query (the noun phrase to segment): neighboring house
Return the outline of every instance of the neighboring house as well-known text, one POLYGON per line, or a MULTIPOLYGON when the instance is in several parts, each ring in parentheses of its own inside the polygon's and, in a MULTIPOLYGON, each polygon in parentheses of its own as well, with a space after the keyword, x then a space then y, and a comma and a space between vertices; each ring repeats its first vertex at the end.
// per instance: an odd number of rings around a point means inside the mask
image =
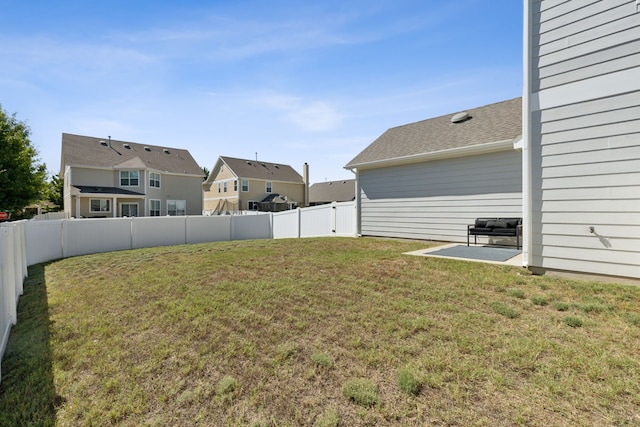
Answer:
POLYGON ((348 180, 331 181, 320 183, 316 183, 310 186, 309 191, 309 205, 312 206, 326 204, 334 202, 343 202, 355 200, 356 184, 356 179, 346 179, 348 180))
MULTIPOLYGON (((211 214, 224 214, 243 211, 282 211, 306 205, 305 195, 307 191, 307 181, 289 165, 221 156, 217 161, 211 172, 203 184, 204 196, 204 212, 211 214)), ((305 164, 305 176, 308 176, 307 165, 305 164)))
POLYGON ((640 278, 640 5, 634 0, 570 1, 526 0, 525 5, 525 29, 524 146, 525 260, 532 271, 563 270, 608 275, 640 278))
POLYGON ((63 133, 62 140, 61 174, 64 180, 64 210, 70 217, 87 217, 161 216, 170 215, 202 215, 202 186, 203 172, 187 150, 157 146, 63 133))
POLYGON ((477 217, 522 217, 522 166, 521 153, 517 149, 521 140, 522 116, 521 97, 485 106, 389 129, 345 166, 357 174, 358 232, 362 235, 466 242, 468 225, 477 217))

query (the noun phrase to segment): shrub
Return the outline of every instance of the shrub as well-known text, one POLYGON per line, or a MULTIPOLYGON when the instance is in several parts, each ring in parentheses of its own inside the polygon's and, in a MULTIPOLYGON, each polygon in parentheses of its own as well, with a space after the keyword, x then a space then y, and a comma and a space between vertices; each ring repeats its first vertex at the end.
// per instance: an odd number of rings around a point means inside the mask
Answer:
POLYGON ((373 381, 366 379, 355 379, 347 382, 343 387, 342 391, 344 396, 363 406, 368 407, 374 406, 379 402, 378 389, 376 385, 373 381))
POLYGON ((421 383, 416 377, 413 371, 406 368, 401 370, 398 374, 398 384, 401 390, 406 393, 410 395, 416 396, 419 392, 421 387, 421 383))

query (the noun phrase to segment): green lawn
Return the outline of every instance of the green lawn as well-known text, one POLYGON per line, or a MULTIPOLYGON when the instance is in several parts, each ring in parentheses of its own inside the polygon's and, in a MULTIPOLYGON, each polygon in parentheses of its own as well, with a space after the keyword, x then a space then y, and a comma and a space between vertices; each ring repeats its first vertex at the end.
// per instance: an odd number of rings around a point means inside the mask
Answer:
POLYGON ((370 239, 327 238, 228 242, 124 251, 71 258, 31 268, 19 309, 19 323, 13 330, 2 367, 3 378, 0 387, 0 425, 317 426, 616 426, 640 424, 640 288, 533 276, 522 268, 402 255, 429 245, 423 242, 370 239))

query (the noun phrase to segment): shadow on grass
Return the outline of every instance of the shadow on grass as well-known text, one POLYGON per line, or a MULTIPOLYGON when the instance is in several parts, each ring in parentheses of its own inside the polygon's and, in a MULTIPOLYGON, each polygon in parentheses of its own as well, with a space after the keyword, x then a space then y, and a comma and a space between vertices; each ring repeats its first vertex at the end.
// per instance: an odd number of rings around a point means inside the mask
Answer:
POLYGON ((56 419, 56 407, 60 402, 60 397, 56 395, 53 379, 52 358, 49 336, 50 323, 45 278, 45 266, 41 264, 29 267, 29 275, 24 284, 24 292, 19 301, 18 308, 18 322, 12 328, 2 364, 2 381, 0 385, 0 425, 14 426, 23 425, 54 426, 56 419))

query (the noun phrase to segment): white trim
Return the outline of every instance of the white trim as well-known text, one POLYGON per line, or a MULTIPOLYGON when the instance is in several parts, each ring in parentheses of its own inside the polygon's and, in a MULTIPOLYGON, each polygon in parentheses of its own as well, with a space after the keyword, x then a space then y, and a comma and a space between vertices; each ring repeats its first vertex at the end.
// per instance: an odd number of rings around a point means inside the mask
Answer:
POLYGON ((151 213, 152 209, 151 204, 153 202, 158 202, 158 216, 162 216, 161 203, 161 199, 149 199, 148 201, 149 203, 147 204, 149 209, 148 211, 148 215, 146 216, 152 216, 151 213))
MULTIPOLYGON (((135 202, 120 202, 119 205, 119 213, 121 217, 125 217, 124 216, 122 212, 122 209, 124 205, 129 205, 127 206, 135 205, 136 207, 137 214, 134 216, 139 217, 140 215, 139 203, 135 202)), ((129 217, 131 217, 131 215, 126 216, 129 217)))
POLYGON ((370 169, 380 167, 394 166, 406 164, 423 162, 458 157, 483 154, 514 149, 514 139, 505 140, 448 149, 432 152, 375 161, 349 165, 346 169, 370 169))
POLYGON ((111 213, 112 211, 112 202, 111 198, 107 198, 104 197, 100 198, 90 198, 89 201, 89 212, 93 214, 94 213, 101 213, 103 212, 108 213, 106 212, 111 213), (100 209, 96 211, 95 212, 92 208, 92 203, 90 203, 94 200, 96 200, 101 202, 104 201, 108 202, 109 205, 107 210, 102 210, 100 206, 100 209))

